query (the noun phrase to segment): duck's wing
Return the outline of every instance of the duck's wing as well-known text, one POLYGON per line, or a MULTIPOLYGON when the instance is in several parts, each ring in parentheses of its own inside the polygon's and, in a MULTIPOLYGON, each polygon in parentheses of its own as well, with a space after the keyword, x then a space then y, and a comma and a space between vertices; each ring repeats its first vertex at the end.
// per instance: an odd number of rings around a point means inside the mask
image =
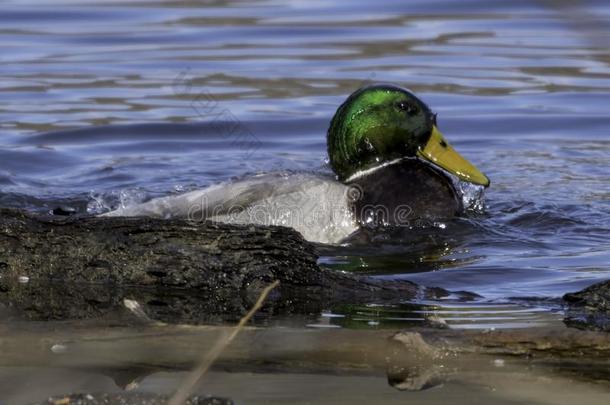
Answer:
POLYGON ((301 233, 307 240, 324 243, 338 243, 357 229, 353 216, 347 202, 348 187, 330 178, 311 174, 283 174, 279 173, 254 176, 249 178, 220 184, 180 195, 157 198, 145 203, 120 208, 103 215, 108 216, 144 216, 168 218, 183 218, 199 221, 207 219, 221 222, 245 224, 278 225, 292 227, 301 233))
POLYGON ((202 189, 195 190, 182 194, 156 198, 144 203, 125 206, 101 215, 104 216, 141 216, 167 218, 181 218, 197 220, 201 220, 246 208, 257 201, 271 196, 278 187, 275 181, 278 176, 274 175, 262 175, 238 181, 221 183, 202 189))

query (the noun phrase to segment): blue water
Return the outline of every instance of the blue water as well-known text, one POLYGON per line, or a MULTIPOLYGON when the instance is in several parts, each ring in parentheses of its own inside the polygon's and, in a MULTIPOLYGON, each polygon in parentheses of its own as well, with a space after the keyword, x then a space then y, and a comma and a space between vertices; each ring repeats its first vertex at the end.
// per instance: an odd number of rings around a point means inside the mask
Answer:
POLYGON ((522 320, 512 306, 522 298, 556 298, 610 276, 610 56, 610 7, 603 1, 579 2, 522 1, 506 2, 468 1, 312 1, 165 2, 143 1, 79 2, 59 1, 4 1, 0 20, 0 205, 45 212, 61 205, 95 213, 165 195, 175 194, 250 174, 279 170, 326 171, 325 134, 331 115, 348 94, 363 85, 379 81, 396 83, 416 91, 439 115, 440 128, 457 149, 492 179, 483 213, 472 213, 438 227, 405 230, 379 238, 368 246, 323 247, 321 262, 330 267, 480 294, 478 305, 510 305, 504 311, 522 320))

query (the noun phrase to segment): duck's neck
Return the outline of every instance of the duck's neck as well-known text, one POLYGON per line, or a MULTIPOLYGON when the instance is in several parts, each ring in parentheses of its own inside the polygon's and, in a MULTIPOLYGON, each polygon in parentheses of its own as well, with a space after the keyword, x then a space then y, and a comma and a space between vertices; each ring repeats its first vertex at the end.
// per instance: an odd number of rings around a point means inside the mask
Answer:
POLYGON ((423 221, 434 221, 451 218, 463 211, 463 206, 450 178, 446 174, 419 160, 420 159, 402 159, 391 164, 384 165, 376 170, 369 170, 351 178, 347 184, 353 188, 349 192, 351 206, 355 216, 362 225, 375 227, 380 225, 407 226, 415 225, 423 221))

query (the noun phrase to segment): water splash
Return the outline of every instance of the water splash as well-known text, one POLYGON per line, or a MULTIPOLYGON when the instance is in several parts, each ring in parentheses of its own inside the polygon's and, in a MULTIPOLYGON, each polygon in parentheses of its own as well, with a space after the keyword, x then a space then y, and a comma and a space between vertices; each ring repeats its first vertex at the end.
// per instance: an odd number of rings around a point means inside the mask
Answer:
POLYGON ((87 213, 93 215, 97 215, 120 208, 124 208, 134 206, 143 202, 148 199, 148 194, 141 189, 137 188, 133 189, 126 189, 102 193, 98 193, 94 192, 90 193, 90 200, 87 205, 87 213))
POLYGON ((484 193, 485 187, 471 183, 462 181, 457 181, 456 188, 458 192, 462 199, 463 206, 466 211, 470 211, 478 213, 483 213, 485 209, 484 200, 484 193))

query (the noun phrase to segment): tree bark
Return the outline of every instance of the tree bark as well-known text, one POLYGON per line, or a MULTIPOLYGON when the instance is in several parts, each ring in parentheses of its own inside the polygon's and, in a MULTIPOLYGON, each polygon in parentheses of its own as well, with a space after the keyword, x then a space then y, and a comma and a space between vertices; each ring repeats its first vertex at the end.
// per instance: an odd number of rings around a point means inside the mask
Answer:
POLYGON ((595 284, 578 292, 565 294, 563 298, 568 305, 565 322, 570 326, 585 329, 608 331, 610 332, 610 280, 606 280, 595 284))
MULTIPOLYGON (((306 241, 294 230, 282 227, 242 225, 147 218, 79 217, 42 217, 11 209, 0 209, 0 300, 23 309, 28 317, 39 319, 80 318, 102 315, 123 306, 125 298, 138 301, 152 318, 172 322, 207 322, 217 320, 232 320, 244 313, 258 296, 262 287, 277 279, 281 284, 271 298, 265 310, 303 313, 316 312, 330 303, 387 302, 412 298, 420 289, 411 282, 385 282, 328 270, 318 266, 314 246, 306 241)), ((444 289, 426 290, 430 296, 445 295, 444 289)))

